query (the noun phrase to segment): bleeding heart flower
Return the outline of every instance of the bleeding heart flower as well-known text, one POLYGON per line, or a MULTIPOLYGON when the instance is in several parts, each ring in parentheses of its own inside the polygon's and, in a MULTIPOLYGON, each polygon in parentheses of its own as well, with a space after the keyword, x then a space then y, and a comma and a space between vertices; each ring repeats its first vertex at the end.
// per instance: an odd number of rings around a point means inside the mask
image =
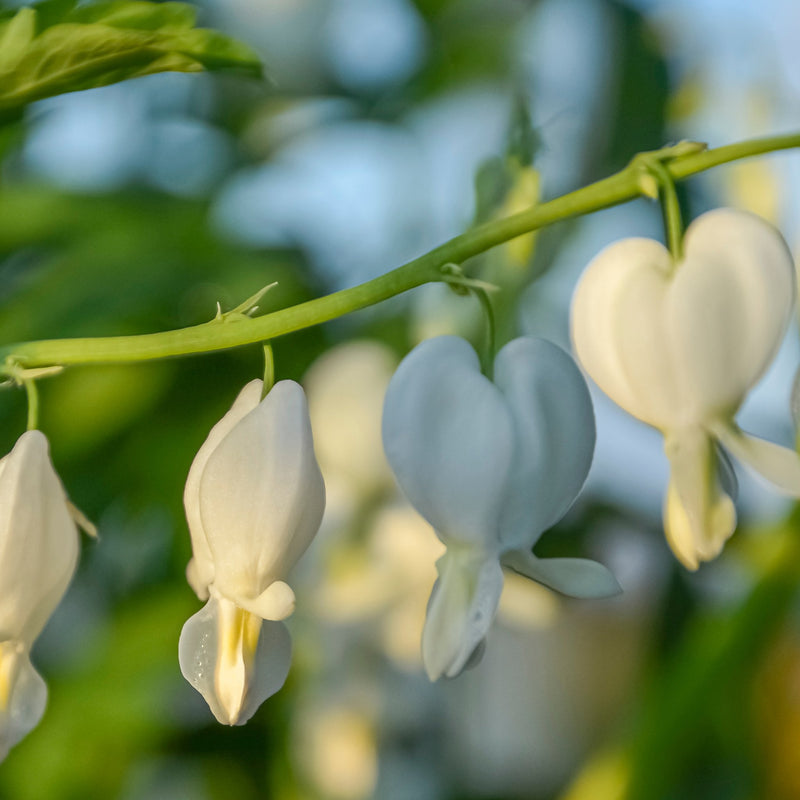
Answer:
POLYGON ((572 336, 578 359, 602 390, 627 411, 662 432, 672 471, 664 507, 665 534, 675 554, 688 569, 696 569, 700 562, 716 557, 736 526, 734 503, 725 488, 726 463, 719 459, 719 444, 785 492, 800 497, 800 459, 795 452, 743 433, 733 420, 749 389, 758 381, 774 357, 789 323, 795 292, 795 274, 791 255, 779 232, 755 215, 723 208, 703 215, 690 225, 685 235, 683 259, 677 264, 665 247, 656 241, 642 238, 622 239, 603 250, 587 267, 576 289, 572 304, 572 336))
POLYGON ((214 427, 193 461, 185 487, 184 502, 194 553, 187 569, 188 580, 200 599, 209 602, 182 627, 178 658, 185 678, 203 695, 218 721, 231 725, 243 725, 265 699, 280 689, 288 674, 291 656, 290 636, 281 621, 294 610, 294 594, 283 578, 307 548, 319 528, 325 504, 324 483, 315 458, 308 410, 302 387, 291 381, 279 381, 261 401, 262 382, 257 380, 246 385, 227 414, 214 427))
POLYGON ((503 584, 502 565, 567 594, 579 597, 601 597, 619 593, 618 583, 604 566, 590 560, 567 558, 539 559, 531 550, 542 534, 565 514, 583 484, 591 463, 595 438, 593 411, 585 381, 571 358, 551 342, 523 337, 506 345, 496 357, 494 383, 481 373, 478 357, 466 340, 446 335, 423 342, 402 361, 387 390, 383 420, 384 449, 401 487, 416 510, 430 523, 447 550, 437 563, 438 577, 429 602, 422 643, 423 662, 430 679, 456 676, 479 656, 496 611, 503 584))
POLYGON ((66 591, 76 568, 79 551, 79 538, 75 520, 83 518, 70 503, 50 460, 47 438, 40 432, 32 429, 21 436, 12 451, 0 461, 0 760, 4 759, 10 749, 38 724, 44 712, 47 698, 47 686, 29 661, 31 647, 66 591))

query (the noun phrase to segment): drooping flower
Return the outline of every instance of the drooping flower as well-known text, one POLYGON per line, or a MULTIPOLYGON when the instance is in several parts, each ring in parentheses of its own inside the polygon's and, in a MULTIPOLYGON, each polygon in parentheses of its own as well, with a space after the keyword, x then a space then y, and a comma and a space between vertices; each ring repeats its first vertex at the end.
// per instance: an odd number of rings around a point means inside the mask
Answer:
POLYGON ((578 359, 603 391, 627 412, 663 432, 671 473, 663 511, 666 537, 677 558, 690 570, 717 556, 736 526, 736 512, 726 484, 727 460, 719 457, 720 445, 788 494, 800 497, 800 459, 795 452, 744 433, 733 420, 748 391, 758 381, 774 357, 789 324, 796 286, 792 256, 777 229, 750 213, 721 208, 698 217, 686 230, 683 259, 677 264, 663 244, 644 238, 624 239, 605 248, 587 267, 576 289, 572 305, 572 336, 578 359))
POLYGON ((30 661, 31 647, 64 595, 76 568, 79 550, 79 535, 74 519, 77 513, 69 503, 60 480, 51 464, 47 439, 40 431, 33 430, 22 434, 11 452, 0 461, 0 760, 4 759, 10 749, 38 724, 44 712, 47 699, 47 686, 30 661))
POLYGON ((593 561, 570 558, 537 558, 531 551, 542 534, 565 514, 584 482, 591 463, 595 438, 593 411, 585 381, 569 355, 545 340, 522 338, 512 341, 499 352, 494 365, 494 383, 482 374, 475 350, 464 340, 450 335, 424 341, 402 361, 388 388, 384 407, 383 436, 385 451, 399 483, 412 505, 432 526, 447 550, 437 563, 438 578, 431 594, 422 640, 423 661, 430 680, 456 676, 479 656, 496 611, 503 584, 503 565, 559 591, 577 597, 601 597, 616 594, 620 588, 608 569, 593 561))
POLYGON ((266 698, 278 691, 287 677, 291 656, 290 636, 282 622, 294 610, 294 594, 283 578, 307 548, 319 528, 325 504, 324 483, 315 458, 307 406, 302 387, 291 381, 279 381, 261 401, 262 382, 256 379, 245 386, 226 415, 215 426, 193 460, 185 488, 184 502, 194 553, 186 571, 189 583, 206 606, 184 624, 179 643, 179 659, 183 676, 203 695, 218 722, 231 725, 243 725, 266 698))

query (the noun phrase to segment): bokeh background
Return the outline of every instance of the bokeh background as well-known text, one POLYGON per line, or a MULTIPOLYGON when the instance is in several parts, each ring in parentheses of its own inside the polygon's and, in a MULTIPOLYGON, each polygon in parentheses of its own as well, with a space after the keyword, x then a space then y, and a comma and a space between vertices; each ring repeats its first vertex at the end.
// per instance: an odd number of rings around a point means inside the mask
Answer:
MULTIPOLYGON (((42 425, 69 495, 100 528, 99 542, 84 540, 80 569, 64 602, 35 647, 34 660, 51 689, 46 718, 0 765, 0 797, 10 800, 217 800, 483 800, 800 799, 800 520, 789 503, 740 473, 740 528, 721 558, 692 575, 676 564, 663 541, 659 515, 667 468, 659 437, 595 392, 599 444, 586 490, 564 521, 545 536, 537 552, 592 555, 614 568, 626 593, 611 601, 576 603, 510 575, 484 662, 457 680, 430 685, 421 670, 418 642, 440 544, 400 498, 380 451, 379 424, 382 392, 397 362, 417 340, 446 331, 481 340, 481 315, 473 299, 425 286, 389 303, 274 342, 278 375, 304 381, 330 500, 322 531, 292 577, 299 608, 289 623, 296 649, 289 681, 243 729, 220 727, 177 669, 177 640, 183 622, 200 607, 183 577, 191 548, 180 499, 194 451, 246 381, 262 373, 260 348, 126 367, 75 368, 42 383, 42 425)), ((800 5, 789 0, 203 0, 201 21, 244 40, 265 58, 269 83, 229 76, 164 74, 39 102, 2 136, 0 206, 0 340, 150 332, 199 323, 277 280, 260 305, 266 312, 377 276, 483 220, 575 188, 623 166, 635 152, 686 138, 721 145, 747 137, 800 129, 800 5), (530 114, 534 134, 519 141, 521 108, 530 114)), ((582 268, 603 245, 624 235, 662 236, 659 208, 643 200, 557 226, 486 254, 468 267, 507 288, 497 297, 502 339, 528 332, 568 346, 568 298, 582 268)), ((680 186, 686 219, 724 203, 755 211, 780 226, 793 250, 800 245, 800 154, 783 153, 717 169, 680 186)), ((781 354, 739 417, 744 427, 786 445, 794 440, 788 396, 800 355, 794 325, 781 354)), ((0 393, 0 444, 6 453, 26 424, 23 392, 0 393)))

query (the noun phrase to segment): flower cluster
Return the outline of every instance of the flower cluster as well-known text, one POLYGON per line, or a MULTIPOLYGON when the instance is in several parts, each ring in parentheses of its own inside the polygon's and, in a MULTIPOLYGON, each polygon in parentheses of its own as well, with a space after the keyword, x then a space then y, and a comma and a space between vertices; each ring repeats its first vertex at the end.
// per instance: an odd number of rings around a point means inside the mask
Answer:
MULTIPOLYGON (((604 565, 582 558, 540 558, 533 551, 541 536, 564 516, 582 488, 593 458, 596 425, 587 384, 568 353, 543 339, 517 338, 499 350, 488 378, 471 346, 464 339, 443 335, 420 344, 399 365, 386 390, 382 427, 384 451, 401 489, 444 546, 428 606, 422 638, 422 657, 429 679, 452 678, 479 660, 498 607, 506 568, 578 599, 610 597, 621 589, 604 565)), ((756 216, 722 209, 700 217, 686 232, 684 257, 676 261, 662 245, 649 239, 627 239, 609 246, 590 263, 574 294, 571 333, 580 363, 605 392, 629 413, 662 432, 672 472, 663 509, 667 540, 682 563, 691 570, 718 554, 736 525, 727 450, 783 490, 800 498, 800 458, 795 452, 741 432, 734 419, 746 395, 771 362, 788 326, 796 288, 793 261, 779 233, 756 216)), ((282 380, 265 393, 262 381, 248 383, 199 449, 188 475, 183 497, 193 551, 186 578, 205 606, 184 624, 179 643, 179 668, 222 724, 244 725, 264 700, 282 687, 290 668, 291 640, 283 621, 294 611, 295 596, 285 579, 319 530, 325 506, 325 484, 316 458, 305 392, 296 382, 282 380)), ((50 461, 47 438, 32 429, 0 463, 0 758, 40 721, 48 690, 29 660, 31 647, 66 590, 78 562, 80 513, 71 505, 50 461)), ((380 467, 372 466, 361 482, 368 485, 380 467)))

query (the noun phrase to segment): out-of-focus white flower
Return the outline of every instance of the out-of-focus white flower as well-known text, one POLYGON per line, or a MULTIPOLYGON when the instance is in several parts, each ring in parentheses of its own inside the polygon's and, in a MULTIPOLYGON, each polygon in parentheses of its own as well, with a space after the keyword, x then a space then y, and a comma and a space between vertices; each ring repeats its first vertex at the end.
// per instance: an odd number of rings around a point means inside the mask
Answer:
POLYGON ((398 667, 414 672, 420 668, 420 652, 419 643, 428 595, 436 577, 434 563, 444 551, 443 545, 431 535, 426 523, 406 502, 380 507, 360 540, 346 544, 342 543, 329 553, 322 578, 314 586, 314 613, 319 618, 338 625, 368 623, 377 627, 369 641, 378 640, 385 655, 398 667))
POLYGON ((577 356, 598 386, 625 410, 662 432, 672 472, 664 506, 665 534, 676 556, 690 570, 717 556, 736 525, 736 514, 731 496, 732 473, 725 458, 719 458, 719 444, 785 492, 800 497, 800 459, 795 452, 743 433, 733 419, 750 388, 757 382, 777 352, 789 322, 795 294, 795 276, 791 254, 779 233, 761 218, 739 211, 723 208, 704 214, 690 225, 685 235, 683 260, 677 265, 665 247, 653 240, 632 237, 610 245, 589 264, 576 289, 572 305, 572 335, 577 356))
POLYGON ((290 636, 281 621, 294 610, 294 593, 283 579, 311 542, 320 525, 325 503, 324 483, 315 458, 307 406, 302 387, 291 381, 279 381, 261 401, 262 381, 256 380, 245 386, 226 415, 214 426, 191 466, 184 493, 184 503, 194 552, 186 576, 200 599, 209 602, 183 626, 179 646, 179 660, 184 677, 202 694, 218 721, 231 725, 243 725, 265 699, 280 689, 288 673, 291 655, 290 636))
POLYGON ((295 761, 322 796, 331 800, 361 800, 373 796, 378 776, 378 745, 374 709, 356 707, 358 703, 349 702, 345 704, 339 696, 335 702, 316 696, 314 702, 301 709, 295 721, 295 761))
POLYGON ((50 460, 47 438, 40 432, 32 429, 22 435, 11 452, 0 461, 0 761, 10 749, 38 724, 44 712, 47 698, 46 684, 30 663, 30 649, 67 589, 77 564, 79 549, 79 538, 75 518, 80 516, 71 505, 50 460))
POLYGON ((502 565, 567 594, 579 597, 601 597, 618 593, 619 586, 607 568, 593 561, 569 558, 539 559, 531 551, 543 532, 557 522, 572 504, 588 473, 595 441, 594 417, 586 383, 569 355, 545 340, 520 338, 506 345, 496 357, 494 383, 481 374, 478 356, 464 339, 447 336, 425 341, 403 360, 387 390, 383 422, 383 438, 387 457, 405 494, 447 547, 437 564, 438 578, 431 595, 422 640, 423 661, 430 680, 456 676, 478 656, 496 611, 503 585, 502 565))
POLYGON ((344 517, 356 511, 359 505, 393 486, 392 476, 381 447, 381 409, 386 389, 397 364, 397 359, 389 347, 377 341, 357 340, 335 346, 318 358, 304 376, 303 383, 306 389, 317 457, 325 479, 327 491, 326 520, 344 517))

